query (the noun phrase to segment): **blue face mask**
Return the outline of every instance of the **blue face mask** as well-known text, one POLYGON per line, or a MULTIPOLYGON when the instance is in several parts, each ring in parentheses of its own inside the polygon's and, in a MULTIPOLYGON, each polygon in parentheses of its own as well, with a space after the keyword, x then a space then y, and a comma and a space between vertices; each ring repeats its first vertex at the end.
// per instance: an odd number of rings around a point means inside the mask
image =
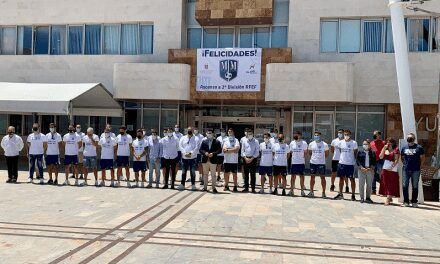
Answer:
POLYGON ((314 136, 314 140, 316 141, 320 141, 321 140, 320 136, 314 136))

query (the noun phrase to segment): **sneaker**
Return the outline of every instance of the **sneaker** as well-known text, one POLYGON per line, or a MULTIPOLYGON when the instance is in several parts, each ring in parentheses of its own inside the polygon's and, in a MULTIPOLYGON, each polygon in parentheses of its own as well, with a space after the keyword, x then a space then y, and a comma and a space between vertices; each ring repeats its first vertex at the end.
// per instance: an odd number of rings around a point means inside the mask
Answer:
POLYGON ((410 204, 405 202, 402 204, 402 207, 410 207, 410 204))
POLYGON ((192 191, 196 191, 197 190, 195 185, 193 184, 191 188, 192 191))
POLYGON ((63 184, 65 186, 69 186, 70 184, 70 182, 67 178, 63 184))
POLYGON ((289 196, 294 197, 294 192, 292 189, 288 194, 289 196))
POLYGON ((323 192, 321 198, 325 199, 326 198, 327 198, 326 194, 327 193, 323 192))
POLYGON ((208 189, 204 187, 200 190, 203 192, 208 192, 208 189))
POLYGON ((156 188, 159 188, 160 187, 158 182, 157 184, 156 182, 156 188))
POLYGON ((178 188, 178 190, 182 191, 183 189, 184 191, 185 187, 183 184, 180 184, 178 188))
POLYGON ((161 188, 164 189, 168 189, 168 185, 165 185, 161 188))
POLYGON ((361 198, 360 201, 360 203, 364 203, 364 199, 361 198))
POLYGON ((263 188, 261 188, 259 192, 259 194, 264 194, 265 193, 263 188))
POLYGON ((278 195, 278 192, 276 187, 272 193, 274 195, 278 195))
POLYGON ((95 187, 99 187, 99 185, 98 181, 95 181, 95 187))
POLYGON ((418 208, 418 203, 412 203, 412 207, 414 208, 418 208))
POLYGON ((39 183, 41 185, 45 184, 44 183, 44 178, 40 178, 39 183))
POLYGON ((373 204, 374 203, 370 198, 366 198, 365 201, 366 203, 373 204))
POLYGON ((248 193, 250 191, 246 188, 242 190, 242 193, 248 193))
POLYGON ((79 178, 80 179, 84 179, 84 176, 81 174, 79 178))
POLYGON ((351 196, 351 201, 356 201, 355 195, 353 193, 351 196))
POLYGON ((150 183, 145 187, 148 188, 152 188, 152 184, 150 183))
POLYGON ((342 200, 344 198, 342 193, 339 193, 332 199, 337 200, 342 200))
POLYGON ((334 191, 335 189, 335 185, 331 185, 330 190, 330 191, 334 191))
POLYGON ((304 191, 305 190, 301 190, 301 197, 306 197, 306 195, 304 191))
POLYGON ((286 196, 286 192, 285 189, 283 189, 282 194, 282 196, 286 196))
POLYGON ((58 180, 56 178, 53 183, 53 185, 58 185, 58 180))
POLYGON ((233 192, 238 192, 238 188, 239 187, 235 186, 234 185, 233 192))
POLYGON ((75 186, 79 186, 79 184, 78 179, 76 179, 74 184, 75 186))
POLYGON ((225 186, 223 190, 226 191, 230 191, 229 186, 225 186))
POLYGON ((310 191, 307 196, 307 197, 312 198, 316 197, 314 196, 314 192, 312 191, 310 191))
POLYGON ((217 194, 218 192, 216 188, 213 188, 212 191, 212 193, 217 194))
POLYGON ((53 180, 51 179, 49 179, 47 183, 47 184, 52 185, 53 184, 53 180))
POLYGON ((103 187, 105 186, 105 182, 103 180, 100 182, 100 186, 103 187))
POLYGON ((33 179, 32 178, 28 178, 27 181, 27 183, 32 183, 33 181, 33 179))
POLYGON ((345 191, 345 193, 349 193, 349 188, 350 187, 346 186, 345 191))
POLYGON ((127 182, 127 188, 131 188, 132 187, 130 182, 128 180, 127 182))
POLYGON ((118 187, 120 185, 119 181, 117 182, 115 182, 114 187, 118 187))

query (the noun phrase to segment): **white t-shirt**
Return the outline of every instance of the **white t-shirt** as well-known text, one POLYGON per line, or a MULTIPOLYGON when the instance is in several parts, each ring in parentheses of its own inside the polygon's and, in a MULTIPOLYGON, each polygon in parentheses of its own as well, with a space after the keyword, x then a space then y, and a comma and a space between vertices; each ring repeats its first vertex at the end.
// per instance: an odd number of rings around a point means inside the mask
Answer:
POLYGON ((68 133, 64 135, 63 140, 65 144, 65 155, 71 156, 78 155, 79 149, 78 142, 81 142, 82 139, 81 138, 77 133, 73 133, 73 134, 68 133))
POLYGON ((114 148, 117 144, 116 142, 116 138, 110 137, 108 138, 100 138, 99 143, 99 144, 101 147, 101 159, 109 159, 113 160, 114 158, 114 148))
POLYGON ((308 146, 308 145, 304 140, 296 141, 295 140, 291 142, 289 146, 292 154, 291 160, 291 164, 305 164, 305 157, 304 152, 307 150, 308 146))
POLYGON ((354 150, 358 150, 358 146, 356 142, 350 139, 350 141, 341 140, 338 145, 338 149, 339 148, 341 153, 340 156, 339 163, 345 165, 354 165, 355 163, 355 159, 354 150))
MULTIPOLYGON (((82 140, 85 135, 85 133, 81 132, 77 133, 79 132, 75 132, 76 134, 80 136, 80 137, 82 140)), ((83 145, 81 145, 80 149, 79 147, 79 152, 83 152, 84 150, 83 145)))
POLYGON ((273 147, 273 151, 274 155, 273 164, 275 166, 287 166, 287 156, 289 152, 290 154, 290 149, 288 145, 285 143, 275 143, 273 147))
POLYGON ((63 141, 60 134, 56 132, 55 134, 50 133, 46 134, 47 142, 47 146, 46 155, 58 155, 60 154, 59 147, 59 142, 63 141))
POLYGON ((334 149, 334 153, 332 159, 333 160, 339 160, 340 156, 340 151, 337 147, 339 143, 341 140, 338 138, 336 138, 332 140, 331 145, 334 149))
POLYGON ((217 139, 220 143, 222 148, 222 152, 219 154, 217 155, 220 156, 224 156, 223 149, 223 144, 225 139, 226 141, 227 137, 228 136, 221 137, 223 136, 219 136, 218 138, 217 136, 217 139))
POLYGON ((269 142, 267 144, 264 142, 260 144, 261 157, 260 162, 260 166, 268 166, 272 167, 273 165, 273 154, 272 147, 273 149, 273 144, 269 142))
POLYGON ((314 141, 310 143, 308 149, 312 151, 312 153, 310 161, 311 164, 322 165, 326 164, 325 155, 325 151, 328 151, 329 149, 328 144, 322 141, 318 142, 314 141))
POLYGON ((45 135, 41 133, 35 134, 37 133, 31 133, 27 138, 27 142, 30 143, 29 152, 30 155, 40 155, 44 153, 43 143, 48 141, 45 135))
MULTIPOLYGON (((134 154, 137 156, 140 156, 145 150, 146 147, 148 147, 148 141, 143 139, 138 140, 137 138, 133 141, 132 146, 134 150, 134 154)), ((144 155, 138 160, 134 157, 133 156, 133 161, 146 161, 146 155, 144 155)))
MULTIPOLYGON (((238 156, 239 151, 236 152, 238 153, 231 153, 233 152, 225 153, 224 154, 224 163, 238 164, 238 156)), ((223 147, 226 148, 231 148, 240 147, 240 143, 239 142, 235 137, 232 141, 228 138, 226 138, 223 143, 223 147)))
POLYGON ((85 146, 83 152, 84 157, 95 157, 97 156, 96 147, 93 143, 94 142, 99 142, 99 137, 95 134, 94 133, 91 140, 88 135, 83 136, 82 140, 85 146))
POLYGON ((117 144, 118 145, 117 152, 117 156, 130 156, 130 145, 128 144, 132 144, 133 141, 131 135, 127 134, 123 135, 119 134, 116 138, 117 144))

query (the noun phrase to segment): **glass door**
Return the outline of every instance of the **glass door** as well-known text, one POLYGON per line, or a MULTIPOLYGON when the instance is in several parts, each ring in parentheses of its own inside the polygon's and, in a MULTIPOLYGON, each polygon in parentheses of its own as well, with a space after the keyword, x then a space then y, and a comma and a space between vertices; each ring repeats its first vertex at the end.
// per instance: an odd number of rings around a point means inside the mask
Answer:
POLYGON ((323 112, 323 113, 319 112, 315 112, 315 127, 314 131, 318 131, 322 133, 321 137, 323 141, 324 141, 329 144, 330 144, 334 136, 334 113, 323 112))

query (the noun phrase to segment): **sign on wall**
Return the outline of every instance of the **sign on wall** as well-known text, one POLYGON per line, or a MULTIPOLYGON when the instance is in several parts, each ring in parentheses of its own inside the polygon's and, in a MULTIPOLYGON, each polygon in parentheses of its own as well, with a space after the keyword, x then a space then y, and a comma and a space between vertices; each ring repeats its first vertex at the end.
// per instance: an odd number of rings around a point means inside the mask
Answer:
POLYGON ((226 49, 197 49, 197 76, 196 91, 215 92, 256 92, 260 91, 261 73, 261 66, 262 48, 255 49, 247 48, 230 48, 226 49))

